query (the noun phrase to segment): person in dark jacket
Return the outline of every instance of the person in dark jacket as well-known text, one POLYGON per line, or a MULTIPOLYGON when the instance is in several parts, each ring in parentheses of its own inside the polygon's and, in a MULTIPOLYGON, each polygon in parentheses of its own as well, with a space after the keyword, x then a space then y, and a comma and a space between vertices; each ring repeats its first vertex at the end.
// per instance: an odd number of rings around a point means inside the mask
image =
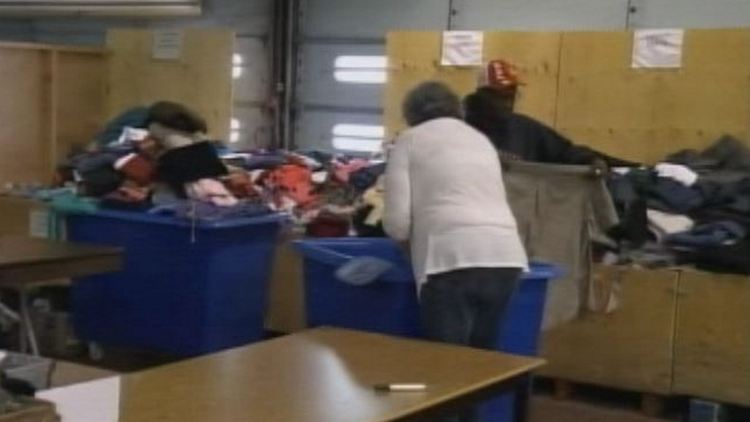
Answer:
POLYGON ((579 165, 604 164, 609 167, 626 167, 637 166, 639 164, 612 157, 587 147, 576 145, 553 129, 530 117, 513 112, 514 91, 505 91, 492 87, 481 87, 465 98, 464 102, 466 122, 487 136, 501 153, 506 157, 528 161, 547 163, 579 165))

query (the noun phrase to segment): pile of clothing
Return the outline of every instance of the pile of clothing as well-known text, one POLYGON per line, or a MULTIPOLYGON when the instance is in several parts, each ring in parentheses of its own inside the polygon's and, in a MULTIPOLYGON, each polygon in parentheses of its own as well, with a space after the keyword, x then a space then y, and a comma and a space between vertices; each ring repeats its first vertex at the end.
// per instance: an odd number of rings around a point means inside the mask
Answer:
POLYGON ((220 218, 226 216, 251 216, 271 212, 265 205, 249 196, 238 195, 231 190, 235 179, 218 155, 217 143, 206 138, 207 126, 203 118, 185 106, 170 102, 159 102, 149 107, 129 110, 111 122, 87 150, 72 154, 68 160, 58 168, 58 184, 75 186, 77 197, 97 198, 97 205, 102 207, 173 214, 193 218, 220 218))
POLYGON ((624 169, 613 173, 609 181, 610 190, 622 222, 610 231, 611 237, 617 241, 616 247, 611 244, 602 259, 607 263, 636 264, 648 267, 691 265, 703 270, 726 273, 750 274, 750 149, 741 140, 725 135, 704 151, 685 150, 669 156, 661 163, 652 168, 624 169))
POLYGON ((223 158, 232 169, 234 174, 245 178, 245 186, 253 195, 263 199, 270 209, 289 213, 297 224, 305 227, 307 236, 324 237, 340 237, 345 236, 380 237, 385 235, 382 228, 382 217, 384 204, 383 189, 383 178, 385 163, 381 160, 373 160, 329 154, 318 151, 289 152, 285 151, 250 151, 224 155, 223 158))
POLYGON ((384 236, 381 222, 383 210, 383 175, 385 168, 383 160, 372 160, 315 152, 266 151, 262 150, 239 152, 228 150, 222 143, 206 138, 207 125, 201 117, 184 105, 168 102, 159 102, 149 107, 139 107, 127 111, 110 122, 86 150, 74 152, 58 169, 57 187, 53 189, 37 187, 16 189, 14 193, 51 202, 53 209, 65 212, 94 212, 100 208, 111 208, 205 220, 256 216, 276 212, 286 213, 311 236, 384 236))

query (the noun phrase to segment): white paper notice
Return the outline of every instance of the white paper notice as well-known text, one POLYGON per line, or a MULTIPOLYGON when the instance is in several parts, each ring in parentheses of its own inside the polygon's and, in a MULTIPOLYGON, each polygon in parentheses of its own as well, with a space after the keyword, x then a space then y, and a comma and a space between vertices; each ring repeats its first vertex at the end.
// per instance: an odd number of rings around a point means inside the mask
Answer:
POLYGON ((158 60, 178 60, 182 54, 184 33, 180 30, 156 30, 153 34, 152 57, 158 60))
POLYGON ((678 29, 658 29, 654 30, 636 30, 634 36, 634 44, 632 62, 632 68, 680 68, 682 65, 682 55, 684 36, 684 30, 678 29))
POLYGON ((442 57, 441 64, 444 66, 481 66, 483 63, 483 32, 475 31, 447 31, 443 33, 442 57))
POLYGON ((32 210, 29 215, 29 236, 36 238, 49 238, 49 212, 44 210, 32 210))
POLYGON ((61 416, 61 422, 118 422, 119 418, 120 392, 120 377, 112 377, 95 381, 38 392, 35 397, 55 403, 57 413, 61 416))

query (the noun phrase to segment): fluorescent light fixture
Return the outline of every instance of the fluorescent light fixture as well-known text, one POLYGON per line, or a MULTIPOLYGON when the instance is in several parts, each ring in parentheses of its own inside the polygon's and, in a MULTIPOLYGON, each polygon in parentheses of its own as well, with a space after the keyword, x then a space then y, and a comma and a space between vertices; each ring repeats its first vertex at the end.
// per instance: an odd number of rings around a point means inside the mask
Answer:
POLYGON ((339 56, 334 59, 334 77, 337 81, 347 83, 370 84, 382 84, 386 82, 387 76, 386 70, 387 64, 387 58, 384 56, 357 56, 350 55, 346 56, 339 56))
POLYGON ((382 84, 386 82, 386 71, 373 71, 351 70, 336 70, 334 73, 334 77, 338 82, 367 84, 382 84))
POLYGON ((376 138, 380 140, 385 137, 385 128, 380 125, 349 124, 348 124, 336 124, 333 128, 332 133, 336 136, 353 137, 376 138))
POLYGON ((357 152, 362 152, 373 153, 381 151, 382 147, 382 139, 355 138, 351 137, 334 137, 332 141, 333 147, 338 150, 357 152))
POLYGON ((385 69, 387 65, 387 58, 384 56, 337 56, 334 65, 336 69, 385 69))

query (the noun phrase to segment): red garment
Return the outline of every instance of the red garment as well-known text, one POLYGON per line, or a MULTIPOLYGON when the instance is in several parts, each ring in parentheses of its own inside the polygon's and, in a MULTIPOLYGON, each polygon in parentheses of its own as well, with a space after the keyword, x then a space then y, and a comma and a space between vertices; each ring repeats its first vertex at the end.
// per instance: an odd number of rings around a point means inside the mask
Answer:
POLYGON ((269 172, 266 177, 266 183, 279 195, 288 197, 298 204, 300 207, 304 207, 314 202, 316 197, 313 193, 313 185, 311 181, 312 172, 309 168, 297 165, 287 164, 279 167, 269 172))
POLYGON ((148 189, 142 187, 123 185, 115 191, 107 195, 105 198, 111 200, 126 203, 139 203, 147 201, 150 193, 148 189))
POLYGON ((115 167, 117 170, 125 175, 127 179, 131 180, 142 186, 150 185, 154 180, 156 172, 156 167, 152 161, 139 154, 132 153, 122 158, 116 162, 115 167))
POLYGON ((344 237, 348 236, 350 227, 349 220, 343 217, 325 213, 324 212, 306 226, 306 236, 311 237, 344 237))
POLYGON ((246 172, 233 172, 222 180, 227 189, 235 196, 239 198, 247 198, 256 197, 258 194, 255 188, 250 175, 246 172))
POLYGON ((355 172, 366 167, 370 166, 370 164, 367 160, 359 159, 352 159, 346 163, 336 162, 334 164, 334 175, 335 179, 343 183, 348 183, 350 175, 355 172))

